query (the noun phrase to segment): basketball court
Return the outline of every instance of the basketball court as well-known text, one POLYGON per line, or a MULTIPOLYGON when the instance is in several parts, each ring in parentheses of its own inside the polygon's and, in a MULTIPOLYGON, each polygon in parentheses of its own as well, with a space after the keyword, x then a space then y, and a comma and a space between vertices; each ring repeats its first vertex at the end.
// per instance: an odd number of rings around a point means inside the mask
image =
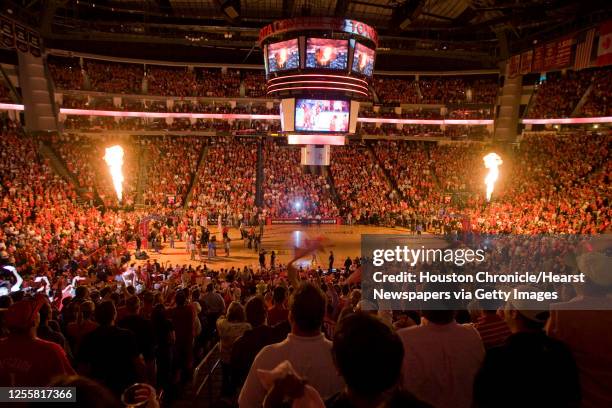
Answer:
MULTIPOLYGON (((262 243, 262 247, 266 252, 266 261, 269 265, 271 251, 276 252, 276 263, 287 263, 293 256, 294 248, 303 246, 306 240, 324 237, 326 241, 326 253, 317 253, 314 262, 315 266, 321 265, 324 269, 328 268, 329 250, 334 251, 335 267, 342 267, 347 256, 354 258, 360 255, 361 249, 361 235, 366 234, 411 234, 410 230, 403 228, 391 228, 372 226, 325 225, 317 226, 285 225, 265 226, 262 243)), ((146 250, 152 260, 156 260, 162 264, 186 264, 195 266, 204 264, 214 269, 249 266, 257 269, 259 264, 257 251, 247 248, 247 241, 241 240, 239 230, 233 227, 230 231, 231 245, 230 256, 226 256, 222 241, 217 242, 217 256, 211 259, 207 257, 205 249, 202 259, 196 254, 196 260, 191 260, 184 241, 177 241, 174 248, 170 248, 167 241, 159 255, 150 249, 146 250)), ((304 258, 300 262, 304 267, 313 265, 313 258, 304 258)), ((211 233, 216 234, 218 241, 222 237, 217 227, 210 227, 211 233)))

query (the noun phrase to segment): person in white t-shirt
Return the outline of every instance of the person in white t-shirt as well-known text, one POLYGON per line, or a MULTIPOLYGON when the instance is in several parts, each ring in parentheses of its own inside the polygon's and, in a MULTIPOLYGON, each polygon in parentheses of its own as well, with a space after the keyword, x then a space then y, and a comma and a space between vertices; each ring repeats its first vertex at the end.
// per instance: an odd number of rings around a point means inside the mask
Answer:
POLYGON ((266 391, 258 376, 258 369, 271 370, 287 359, 294 368, 297 374, 317 390, 323 399, 333 396, 343 389, 344 384, 335 367, 331 353, 332 343, 324 337, 321 328, 325 312, 325 299, 323 293, 316 287, 309 283, 300 283, 292 295, 290 302, 289 320, 291 325, 291 332, 284 341, 264 347, 255 358, 240 394, 238 402, 240 408, 260 408, 266 395, 266 391))
POLYGON ((422 311, 422 321, 420 325, 399 330, 398 334, 403 342, 405 352, 402 373, 402 388, 411 393, 417 398, 437 408, 470 408, 472 404, 474 379, 483 361, 485 353, 484 347, 478 331, 472 326, 458 324, 454 318, 455 312, 451 310, 422 311))

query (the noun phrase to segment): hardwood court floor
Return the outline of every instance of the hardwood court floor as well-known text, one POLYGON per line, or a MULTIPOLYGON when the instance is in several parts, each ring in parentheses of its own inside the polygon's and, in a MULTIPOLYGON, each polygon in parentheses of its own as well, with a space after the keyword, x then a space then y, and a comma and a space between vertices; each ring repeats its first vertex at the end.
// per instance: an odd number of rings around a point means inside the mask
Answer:
MULTIPOLYGON (((326 252, 317 254, 315 263, 325 269, 328 265, 328 258, 330 249, 334 252, 335 260, 334 267, 342 267, 347 256, 353 258, 360 255, 361 238, 362 234, 411 234, 406 228, 394 228, 367 226, 326 225, 318 226, 285 225, 265 226, 262 244, 263 249, 267 251, 266 262, 269 263, 269 255, 271 251, 275 251, 277 255, 277 263, 285 263, 293 257, 294 247, 304 245, 305 240, 324 236, 326 244, 326 252)), ((152 260, 156 259, 163 264, 190 264, 194 266, 206 264, 210 268, 217 269, 231 267, 242 267, 246 265, 258 269, 258 255, 254 250, 246 248, 246 243, 240 239, 240 235, 238 229, 231 228, 230 233, 231 243, 230 256, 226 258, 222 243, 218 241, 217 257, 209 260, 205 254, 201 261, 197 259, 193 262, 186 250, 185 242, 177 241, 173 250, 167 242, 159 255, 149 249, 147 252, 152 260)), ((217 235, 217 239, 221 239, 221 234, 216 227, 211 227, 211 232, 217 235)), ((300 260, 302 265, 307 266, 311 264, 312 258, 300 260)))

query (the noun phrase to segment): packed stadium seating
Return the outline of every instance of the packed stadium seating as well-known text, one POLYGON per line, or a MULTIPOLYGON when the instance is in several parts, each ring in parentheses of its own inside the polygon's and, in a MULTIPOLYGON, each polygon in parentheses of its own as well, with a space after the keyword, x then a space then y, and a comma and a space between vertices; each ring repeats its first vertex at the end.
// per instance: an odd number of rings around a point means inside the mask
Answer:
MULTIPOLYGON (((490 250, 486 265, 509 271, 529 253, 550 257, 550 269, 561 277, 575 268, 588 270, 570 256, 576 248, 560 239, 609 234, 612 228, 611 130, 590 126, 526 132, 515 141, 491 140, 484 126, 358 123, 357 134, 332 149, 330 166, 301 166, 300 149, 275 136, 281 121, 174 118, 122 118, 60 114, 58 132, 26 132, 17 113, 0 118, 0 362, 19 358, 35 362, 26 368, 0 366, 0 386, 75 386, 80 396, 94 395, 84 406, 118 407, 125 389, 134 383, 154 385, 163 406, 183 406, 187 398, 199 398, 198 379, 208 378, 211 406, 282 407, 297 394, 319 395, 331 407, 541 407, 610 407, 610 313, 592 310, 609 303, 609 286, 589 286, 584 294, 569 288, 561 300, 595 302, 567 323, 552 311, 527 322, 530 309, 511 304, 459 301, 449 310, 398 311, 382 302, 378 311, 372 309, 360 280, 365 260, 358 252, 336 260, 325 236, 312 240, 308 233, 334 236, 375 229, 437 239, 461 250, 470 242, 486 243, 493 237, 509 241, 513 252, 490 250), (123 199, 119 202, 104 158, 105 148, 117 144, 124 148, 123 199), (271 247, 262 247, 263 235, 273 223, 302 223, 298 234, 280 263, 279 238, 266 236, 271 247), (485 200, 483 156, 494 150, 503 157, 502 171, 491 200, 485 200), (289 375, 264 390, 266 370, 286 359, 305 378, 289 375), (231 243, 238 235, 251 256, 230 257, 231 243), (547 245, 519 241, 523 236, 552 238, 547 245), (538 387, 527 404, 520 396, 534 382, 538 387), (571 328, 582 323, 595 333, 584 343, 585 332, 571 328), (306 229, 323 218, 335 226, 306 229), (184 258, 178 263, 161 258, 160 252, 184 258), (521 351, 518 356, 502 354, 516 343, 521 351), (195 367, 215 355, 219 362, 195 367), (20 315, 24 302, 33 308, 20 315), (218 366, 223 379, 212 378, 218 366), (518 378, 526 383, 514 388, 518 378)), ((129 63, 49 55, 45 60, 62 108, 144 112, 279 114, 278 102, 267 98, 263 71, 129 63)), ((362 103, 359 117, 395 119, 494 119, 501 80, 492 75, 374 75, 374 104, 362 103)), ((606 68, 550 73, 536 88, 526 111, 529 118, 611 115, 612 71, 606 68)), ((11 93, 0 81, 0 102, 12 102, 11 93)), ((456 273, 454 266, 431 265, 433 272, 456 273)), ((474 275, 480 266, 468 266, 460 271, 474 275)))

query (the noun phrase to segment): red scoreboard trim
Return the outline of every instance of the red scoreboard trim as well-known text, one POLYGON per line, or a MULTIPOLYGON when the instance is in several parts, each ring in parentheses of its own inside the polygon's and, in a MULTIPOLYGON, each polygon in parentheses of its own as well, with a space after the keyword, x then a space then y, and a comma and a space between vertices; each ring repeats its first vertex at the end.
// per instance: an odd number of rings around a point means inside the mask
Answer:
POLYGON ((378 36, 377 32, 373 27, 361 22, 354 20, 329 17, 301 17, 276 21, 262 28, 259 34, 259 41, 260 45, 270 36, 289 32, 318 30, 323 31, 338 31, 359 36, 368 39, 378 46, 378 36))

